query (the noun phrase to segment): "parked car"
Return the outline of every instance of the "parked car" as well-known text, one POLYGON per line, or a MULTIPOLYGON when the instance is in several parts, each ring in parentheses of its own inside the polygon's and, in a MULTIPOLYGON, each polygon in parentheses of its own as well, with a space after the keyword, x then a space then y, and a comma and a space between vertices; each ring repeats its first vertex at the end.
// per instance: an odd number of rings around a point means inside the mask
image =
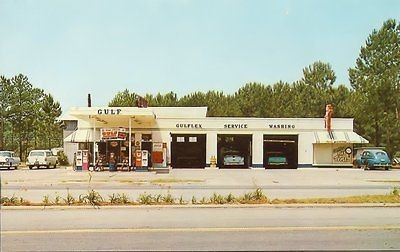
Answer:
POLYGON ((387 170, 391 169, 391 161, 387 153, 383 150, 367 150, 362 153, 361 158, 362 167, 366 170, 370 169, 383 168, 387 170))
POLYGON ((224 166, 241 166, 245 164, 245 157, 238 151, 226 151, 223 157, 223 162, 224 166))
POLYGON ((363 165, 361 158, 364 151, 371 150, 380 150, 384 151, 384 148, 382 147, 362 147, 358 148, 354 148, 353 165, 353 167, 357 168, 361 168, 363 165))
POLYGON ((266 155, 266 163, 267 167, 285 167, 288 165, 288 161, 286 156, 281 152, 267 152, 266 155))
POLYGON ((0 167, 3 168, 11 169, 12 168, 17 169, 20 164, 20 158, 15 156, 15 153, 11 151, 0 151, 0 167))
POLYGON ((31 170, 34 166, 38 168, 42 166, 47 168, 51 167, 56 168, 57 164, 57 156, 53 155, 52 151, 48 150, 33 150, 29 153, 26 164, 31 170))

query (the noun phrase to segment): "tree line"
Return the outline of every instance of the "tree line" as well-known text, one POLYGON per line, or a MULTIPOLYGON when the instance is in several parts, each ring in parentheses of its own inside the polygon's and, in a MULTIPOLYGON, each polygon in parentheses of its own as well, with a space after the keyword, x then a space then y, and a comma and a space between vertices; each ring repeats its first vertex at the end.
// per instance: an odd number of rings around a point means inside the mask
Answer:
MULTIPOLYGON (((326 104, 332 104, 334 108, 334 117, 354 118, 354 130, 366 138, 375 146, 384 146, 392 154, 400 150, 400 25, 393 19, 388 19, 379 30, 373 30, 360 50, 355 66, 348 70, 351 86, 335 85, 336 75, 329 63, 317 61, 303 69, 303 76, 300 80, 290 83, 282 81, 273 84, 255 83, 247 83, 233 94, 226 94, 222 91, 194 92, 178 98, 177 94, 173 92, 154 95, 147 93, 144 97, 150 106, 208 106, 208 116, 255 117, 277 118, 282 117, 303 117, 308 118, 324 116, 326 104)), ((136 100, 137 94, 126 89, 117 93, 109 103, 109 106, 136 106, 136 100)))
POLYGON ((4 76, 0 76, 0 85, 1 89, 0 94, 0 150, 12 150, 16 151, 20 158, 24 160, 31 149, 48 149, 62 146, 62 133, 61 122, 56 120, 61 114, 61 108, 59 102, 55 101, 52 95, 45 93, 43 89, 36 88, 30 83, 27 76, 20 74, 8 79, 4 76))

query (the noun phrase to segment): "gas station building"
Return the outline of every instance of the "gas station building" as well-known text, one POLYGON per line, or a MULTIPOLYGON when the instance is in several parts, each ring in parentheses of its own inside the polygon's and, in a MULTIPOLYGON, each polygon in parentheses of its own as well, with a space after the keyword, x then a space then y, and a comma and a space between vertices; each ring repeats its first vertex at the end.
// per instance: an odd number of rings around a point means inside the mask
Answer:
POLYGON ((64 150, 70 162, 74 159, 74 155, 80 150, 88 150, 87 162, 95 165, 99 158, 106 164, 112 158, 118 163, 126 162, 131 166, 172 167, 173 169, 184 168, 201 168, 214 167, 230 169, 241 168, 285 168, 318 167, 352 167, 354 145, 369 142, 353 131, 353 118, 332 118, 330 122, 331 129, 327 131, 325 118, 250 118, 228 117, 207 117, 207 107, 72 107, 67 114, 60 119, 65 122, 64 137, 64 150), (277 165, 271 165, 269 161, 271 156, 279 156, 283 161, 277 165), (149 157, 141 160, 143 154, 149 157))

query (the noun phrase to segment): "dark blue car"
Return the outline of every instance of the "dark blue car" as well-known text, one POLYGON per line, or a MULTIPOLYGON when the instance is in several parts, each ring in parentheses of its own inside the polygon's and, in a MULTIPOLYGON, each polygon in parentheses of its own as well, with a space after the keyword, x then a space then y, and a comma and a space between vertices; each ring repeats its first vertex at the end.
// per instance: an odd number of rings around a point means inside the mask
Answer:
POLYGON ((361 162, 362 166, 365 170, 372 169, 383 168, 387 170, 391 169, 391 163, 390 159, 388 155, 385 151, 381 150, 366 150, 362 153, 361 158, 361 162))

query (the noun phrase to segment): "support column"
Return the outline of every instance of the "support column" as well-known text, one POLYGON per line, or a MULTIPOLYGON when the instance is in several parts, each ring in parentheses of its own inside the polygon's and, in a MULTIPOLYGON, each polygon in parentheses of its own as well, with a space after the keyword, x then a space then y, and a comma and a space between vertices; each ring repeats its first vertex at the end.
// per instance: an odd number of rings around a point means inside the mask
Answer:
POLYGON ((206 167, 210 167, 210 160, 213 155, 218 161, 217 156, 217 133, 215 132, 208 132, 206 135, 206 167))
POLYGON ((129 166, 132 167, 132 151, 131 147, 132 149, 131 138, 132 133, 131 126, 131 117, 129 117, 129 135, 128 133, 129 141, 129 146, 128 150, 129 160, 129 166))
POLYGON ((264 144, 263 139, 263 133, 261 132, 254 132, 252 136, 252 168, 264 168, 263 161, 263 148, 264 144))
POLYGON ((97 118, 93 117, 93 167, 95 167, 96 161, 96 119, 97 118))

